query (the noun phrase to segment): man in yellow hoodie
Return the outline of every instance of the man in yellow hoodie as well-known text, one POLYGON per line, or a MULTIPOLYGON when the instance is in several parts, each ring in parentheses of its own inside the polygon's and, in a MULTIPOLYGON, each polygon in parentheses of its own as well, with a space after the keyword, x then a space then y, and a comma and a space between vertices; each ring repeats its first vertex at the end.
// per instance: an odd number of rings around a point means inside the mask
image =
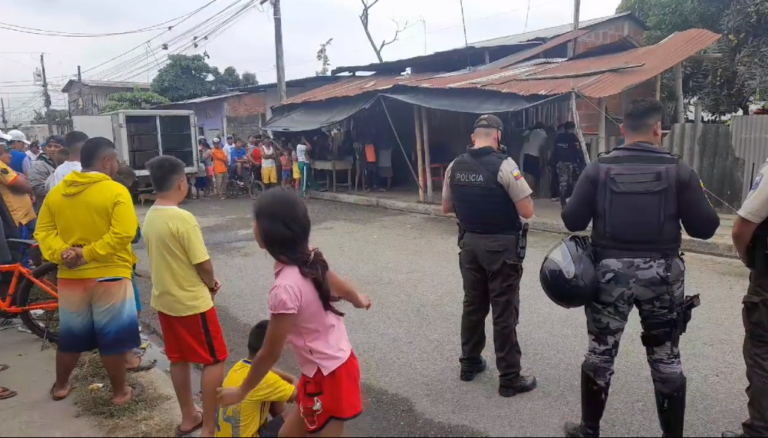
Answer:
POLYGON ((83 146, 81 152, 82 172, 74 171, 49 192, 42 206, 35 235, 45 258, 60 265, 58 285, 60 309, 60 340, 57 353, 56 382, 51 391, 52 398, 57 401, 66 398, 71 391, 70 376, 77 364, 81 353, 98 349, 112 384, 114 405, 123 405, 143 391, 143 387, 127 385, 125 360, 127 353, 140 346, 139 325, 131 281, 134 258, 130 247, 138 228, 138 220, 128 189, 112 179, 118 168, 118 156, 114 144, 106 138, 90 138, 83 146))

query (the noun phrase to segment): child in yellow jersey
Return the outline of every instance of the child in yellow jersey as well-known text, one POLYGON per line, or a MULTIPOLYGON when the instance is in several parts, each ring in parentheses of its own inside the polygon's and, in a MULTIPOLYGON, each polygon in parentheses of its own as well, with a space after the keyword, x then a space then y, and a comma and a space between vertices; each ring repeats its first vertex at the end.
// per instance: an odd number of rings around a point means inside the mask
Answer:
MULTIPOLYGON (((295 403, 297 392, 294 386, 295 378, 273 369, 256 388, 248 394, 244 401, 237 405, 228 407, 222 407, 218 410, 216 437, 277 437, 280 430, 284 423, 283 413, 286 409, 286 403, 295 403)), ((224 382, 223 388, 236 388, 241 386, 250 371, 252 361, 261 349, 268 329, 269 321, 262 321, 251 329, 248 345, 249 358, 238 362, 229 373, 224 382)))

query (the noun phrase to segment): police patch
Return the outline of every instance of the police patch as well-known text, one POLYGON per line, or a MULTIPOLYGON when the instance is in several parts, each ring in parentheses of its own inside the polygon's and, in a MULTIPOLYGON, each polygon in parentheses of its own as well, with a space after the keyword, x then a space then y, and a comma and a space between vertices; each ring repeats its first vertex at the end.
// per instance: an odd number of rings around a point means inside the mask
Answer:
POLYGON ((485 183, 483 174, 477 172, 465 171, 455 171, 452 176, 454 183, 458 185, 479 186, 485 186, 485 183))
POLYGON ((523 179, 523 176, 520 171, 518 167, 516 167, 512 170, 512 174, 515 180, 519 180, 523 179))
POLYGON ((7 175, 9 175, 9 170, 7 168, 3 168, 1 169, 0 170, 0 174, 7 175))
POLYGON ((761 172, 756 178, 751 188, 751 191, 753 191, 757 189, 761 183, 761 182, 763 178, 763 174, 761 172))

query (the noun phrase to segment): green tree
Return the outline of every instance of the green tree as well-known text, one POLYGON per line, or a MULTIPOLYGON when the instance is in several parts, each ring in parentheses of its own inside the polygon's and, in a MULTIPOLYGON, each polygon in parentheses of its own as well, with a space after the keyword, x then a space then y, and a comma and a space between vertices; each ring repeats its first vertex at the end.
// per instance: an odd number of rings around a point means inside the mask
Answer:
POLYGON ((242 84, 242 80, 235 67, 230 66, 225 68, 224 72, 217 78, 220 82, 226 89, 239 88, 242 84))
POLYGON ((241 77, 241 82, 242 86, 254 86, 259 84, 257 77, 255 73, 248 72, 244 72, 241 77))
MULTIPOLYGON (((69 111, 64 109, 51 109, 50 112, 51 117, 51 121, 55 124, 68 123, 70 119, 69 111)), ((34 124, 46 124, 47 120, 46 113, 36 110, 34 110, 35 115, 31 121, 34 124)))
POLYGON ((148 109, 158 105, 170 103, 168 99, 154 92, 141 91, 137 89, 131 92, 123 92, 110 95, 107 103, 101 110, 102 113, 110 112, 119 110, 138 109, 148 109))
POLYGON ((316 59, 321 62, 321 70, 317 71, 315 76, 325 76, 330 75, 330 68, 331 64, 330 59, 328 55, 328 48, 332 42, 334 38, 331 38, 321 45, 316 55, 316 59))
POLYGON ((172 101, 179 101, 201 97, 208 95, 213 90, 212 78, 214 70, 206 61, 204 55, 169 55, 169 61, 158 73, 152 82, 151 87, 152 91, 172 101))

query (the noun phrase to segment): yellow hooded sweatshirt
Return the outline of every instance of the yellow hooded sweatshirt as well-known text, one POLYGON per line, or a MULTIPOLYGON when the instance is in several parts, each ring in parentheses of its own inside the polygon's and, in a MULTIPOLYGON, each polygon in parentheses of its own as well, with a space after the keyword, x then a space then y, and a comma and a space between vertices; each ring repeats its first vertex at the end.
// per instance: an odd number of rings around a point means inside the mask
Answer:
POLYGON ((139 223, 131 197, 126 187, 114 181, 107 175, 95 172, 74 172, 70 174, 48 194, 41 208, 35 233, 44 257, 52 262, 62 265, 61 253, 71 247, 83 247, 83 255, 87 264, 75 269, 69 269, 63 266, 59 267, 59 278, 76 279, 94 279, 108 277, 132 278, 132 268, 135 258, 131 249, 131 243, 136 235, 139 223))

